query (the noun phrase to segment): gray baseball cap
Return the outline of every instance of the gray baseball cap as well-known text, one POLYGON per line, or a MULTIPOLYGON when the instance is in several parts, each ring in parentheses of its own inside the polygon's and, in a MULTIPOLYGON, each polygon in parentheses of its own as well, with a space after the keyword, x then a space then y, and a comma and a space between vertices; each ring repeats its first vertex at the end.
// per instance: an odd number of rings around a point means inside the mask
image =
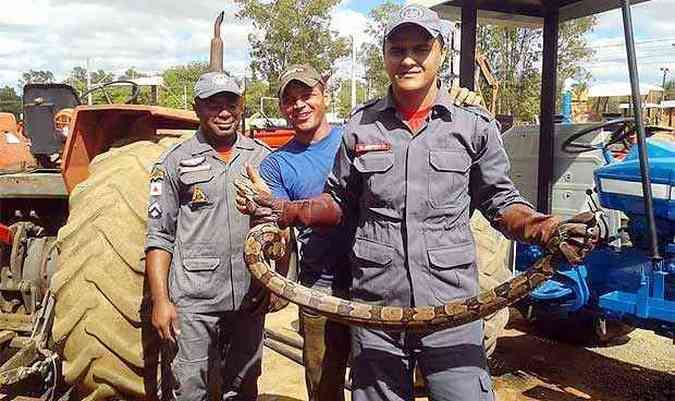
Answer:
POLYGON ((196 83, 194 87, 194 93, 195 97, 199 97, 201 100, 222 92, 228 92, 241 96, 242 92, 239 86, 228 76, 221 72, 209 72, 201 75, 196 83))
POLYGON ((436 12, 426 7, 418 5, 407 5, 394 15, 385 28, 385 40, 398 28, 405 24, 414 24, 424 29, 434 38, 440 36, 445 42, 443 23, 436 12))
POLYGON ((310 87, 314 87, 317 83, 324 83, 320 74, 311 66, 307 64, 294 64, 285 69, 280 78, 280 84, 278 92, 278 96, 281 97, 287 86, 293 81, 298 81, 310 87))

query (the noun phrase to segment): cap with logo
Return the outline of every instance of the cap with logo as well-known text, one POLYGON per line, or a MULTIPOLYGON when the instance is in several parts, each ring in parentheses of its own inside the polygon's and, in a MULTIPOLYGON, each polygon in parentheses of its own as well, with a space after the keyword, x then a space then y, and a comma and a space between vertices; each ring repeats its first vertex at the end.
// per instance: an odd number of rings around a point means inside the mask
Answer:
POLYGON ((199 97, 200 99, 204 99, 219 93, 224 92, 232 93, 238 96, 242 96, 242 92, 239 86, 235 83, 233 79, 221 72, 209 72, 201 75, 196 83, 194 87, 194 93, 195 97, 199 97))
POLYGON ((281 97, 287 86, 293 81, 298 81, 310 87, 314 87, 318 83, 324 83, 320 74, 312 66, 305 64, 296 64, 288 67, 280 76, 280 84, 278 92, 278 96, 281 97))
POLYGON ((405 24, 413 24, 419 26, 429 33, 432 38, 441 37, 445 43, 446 28, 444 23, 439 17, 437 13, 429 8, 418 5, 409 5, 402 8, 399 12, 394 15, 385 28, 385 40, 398 28, 405 24))

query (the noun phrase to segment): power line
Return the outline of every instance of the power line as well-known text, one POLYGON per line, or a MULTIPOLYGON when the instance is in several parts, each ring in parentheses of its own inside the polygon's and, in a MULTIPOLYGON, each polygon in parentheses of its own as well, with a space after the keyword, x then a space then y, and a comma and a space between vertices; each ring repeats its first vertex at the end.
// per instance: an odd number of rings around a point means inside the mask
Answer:
MULTIPOLYGON (((635 41, 635 45, 654 43, 663 42, 671 42, 671 43, 675 42, 675 36, 670 38, 648 39, 647 40, 635 41)), ((625 47, 625 43, 622 41, 620 42, 607 44, 603 45, 593 46, 588 47, 595 48, 600 48, 621 47, 625 47)))

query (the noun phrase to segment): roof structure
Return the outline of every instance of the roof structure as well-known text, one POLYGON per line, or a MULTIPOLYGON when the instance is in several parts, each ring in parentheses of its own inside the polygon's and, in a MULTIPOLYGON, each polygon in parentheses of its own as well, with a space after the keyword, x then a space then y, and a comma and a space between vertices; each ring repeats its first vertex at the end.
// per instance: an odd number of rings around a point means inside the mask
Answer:
MULTIPOLYGON (((629 82, 613 82, 615 83, 600 84, 591 86, 588 91, 588 97, 618 97, 631 96, 631 87, 629 82)), ((644 84, 640 84, 640 96, 647 96, 651 91, 659 92, 663 92, 663 88, 656 85, 644 84)))
POLYGON ((675 100, 664 100, 666 101, 662 101, 658 106, 660 108, 664 109, 675 108, 675 100))
MULTIPOLYGON (((479 10, 478 15, 479 23, 492 23, 523 26, 538 27, 543 26, 544 16, 551 7, 558 9, 560 22, 587 16, 607 11, 621 7, 623 2, 619 0, 452 0, 448 1, 428 0, 416 0, 408 2, 426 6, 435 10, 445 19, 454 20, 460 20, 462 6, 467 2, 474 1, 479 10)), ((648 0, 632 0, 630 4, 637 4, 648 0)))

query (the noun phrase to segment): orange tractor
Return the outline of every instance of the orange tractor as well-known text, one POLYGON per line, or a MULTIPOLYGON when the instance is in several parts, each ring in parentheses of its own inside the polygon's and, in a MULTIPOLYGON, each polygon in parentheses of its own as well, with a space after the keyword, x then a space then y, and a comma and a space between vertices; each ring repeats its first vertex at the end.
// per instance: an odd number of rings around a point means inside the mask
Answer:
MULTIPOLYGON (((144 277, 143 250, 150 169, 162 153, 198 127, 198 119, 193 112, 133 104, 83 106, 72 87, 61 84, 30 84, 23 89, 23 126, 19 125, 11 114, 0 113, 0 350, 3 354, 0 370, 0 393, 25 393, 25 381, 40 377, 49 381, 42 388, 52 392, 63 379, 71 399, 146 399, 157 394, 159 384, 157 339, 149 323, 144 277)), ((267 131, 260 134, 268 143, 278 146, 290 138, 291 131, 267 131)), ((222 70, 222 46, 212 54, 211 70, 222 70)), ((128 101, 134 101, 137 87, 128 101)), ((222 15, 215 25, 217 34, 222 15)))

